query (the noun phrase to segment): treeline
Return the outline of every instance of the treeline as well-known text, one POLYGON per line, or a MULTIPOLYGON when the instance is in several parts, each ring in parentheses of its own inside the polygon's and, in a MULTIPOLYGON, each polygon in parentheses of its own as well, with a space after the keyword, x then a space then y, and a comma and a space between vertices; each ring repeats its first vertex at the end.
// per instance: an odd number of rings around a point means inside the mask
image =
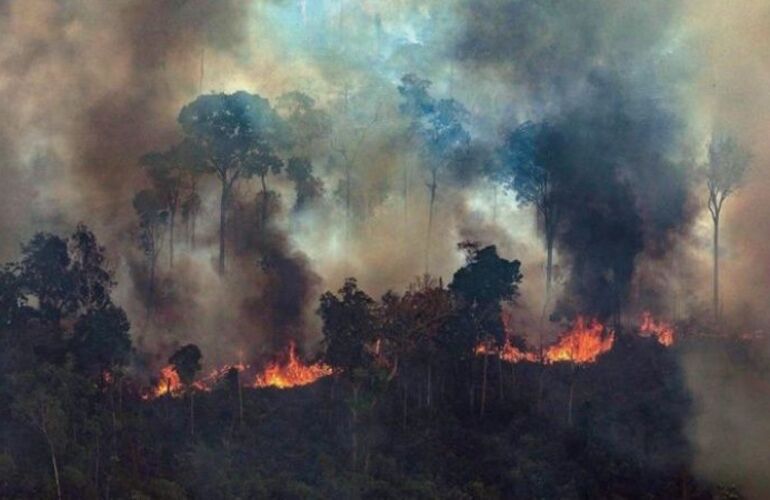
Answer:
POLYGON ((640 498, 730 498, 734 491, 697 482, 690 472, 690 452, 683 432, 690 405, 673 351, 652 340, 627 336, 596 364, 579 368, 573 365, 507 364, 497 357, 475 355, 479 342, 500 346, 508 340, 501 319, 502 304, 516 300, 521 275, 518 262, 499 257, 495 248, 464 244, 468 260, 447 285, 426 277, 401 295, 390 293, 375 301, 350 278, 337 293, 324 293, 318 311, 323 321, 323 358, 336 372, 312 386, 287 390, 242 388, 234 370, 211 392, 196 392, 192 384, 206 354, 189 344, 169 358, 187 389, 186 397, 143 400, 125 313, 109 297, 114 285, 101 248, 88 228, 80 225, 70 238, 40 233, 25 245, 19 262, 6 264, 0 274, 0 399, 0 498, 640 498))

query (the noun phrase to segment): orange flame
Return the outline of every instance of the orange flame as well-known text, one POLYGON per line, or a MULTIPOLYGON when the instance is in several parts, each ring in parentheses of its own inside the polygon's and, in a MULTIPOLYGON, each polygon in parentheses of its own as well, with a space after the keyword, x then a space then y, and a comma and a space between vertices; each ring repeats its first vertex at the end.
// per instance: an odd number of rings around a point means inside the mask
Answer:
POLYGON ((649 337, 654 336, 660 344, 668 347, 674 343, 674 328, 669 324, 662 321, 656 321, 650 312, 645 311, 642 316, 642 321, 640 327, 640 335, 644 337, 649 337))
POLYGON ((146 399, 159 397, 168 394, 172 396, 176 396, 180 394, 182 390, 182 384, 179 376, 175 369, 172 365, 167 365, 161 369, 159 380, 146 399))
POLYGON ((594 363, 598 357, 612 348, 614 341, 614 332, 606 329, 604 325, 594 319, 588 321, 580 315, 571 329, 561 335, 554 345, 547 348, 544 353, 545 363, 553 363, 563 361, 570 361, 577 364, 594 363))
POLYGON ((504 361, 511 363, 516 363, 524 361, 535 362, 539 359, 536 353, 523 351, 516 347, 515 347, 508 338, 500 350, 486 342, 482 342, 477 345, 475 349, 475 355, 497 355, 504 361))
POLYGON ((323 377, 330 375, 333 369, 327 365, 320 363, 306 365, 297 357, 295 344, 292 342, 289 346, 289 350, 287 354, 287 359, 283 362, 276 361, 269 363, 262 373, 256 375, 253 386, 259 388, 270 387, 274 387, 282 389, 310 384, 323 377))

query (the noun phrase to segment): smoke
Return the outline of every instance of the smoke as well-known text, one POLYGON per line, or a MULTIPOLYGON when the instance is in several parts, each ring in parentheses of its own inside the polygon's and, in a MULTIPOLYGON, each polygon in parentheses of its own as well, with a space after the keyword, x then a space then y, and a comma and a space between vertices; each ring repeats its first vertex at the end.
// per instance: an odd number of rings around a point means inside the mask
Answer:
POLYGON ((746 344, 730 343, 715 341, 709 344, 699 344, 688 349, 684 357, 686 379, 694 400, 694 414, 688 433, 694 446, 696 471, 703 476, 724 485, 736 485, 750 499, 765 499, 770 491, 770 483, 767 472, 770 468, 770 461, 764 451, 764 445, 770 438, 770 426, 766 417, 770 407, 770 401, 767 397, 769 386, 765 375, 770 365, 770 347, 765 340, 746 344))
MULTIPOLYGON (((704 216, 703 189, 699 173, 712 129, 728 130, 754 153, 753 169, 743 187, 726 202, 722 235, 724 313, 738 331, 758 328, 770 319, 764 298, 770 291, 770 256, 767 251, 770 150, 766 140, 770 100, 766 88, 770 73, 767 32, 770 9, 763 0, 748 0, 739 6, 715 0, 696 2, 588 0, 529 1, 517 0, 384 1, 152 0, 12 0, 0 4, 0 55, 4 70, 0 78, 0 233, 0 256, 10 260, 35 230, 67 232, 79 221, 88 223, 108 249, 118 282, 117 299, 129 312, 138 346, 160 364, 177 345, 196 341, 210 364, 266 356, 293 340, 309 351, 318 339, 317 295, 353 275, 371 295, 402 288, 425 272, 425 250, 430 245, 430 273, 447 278, 464 262, 455 244, 468 238, 497 246, 503 257, 521 259, 525 276, 516 323, 535 330, 542 309, 544 254, 533 209, 517 207, 513 199, 483 177, 490 155, 504 134, 525 121, 549 122, 563 139, 569 190, 563 194, 564 218, 557 241, 558 284, 563 294, 562 309, 610 315, 620 299, 683 317, 703 310, 709 296, 710 221, 704 216), (272 100, 293 89, 307 93, 330 115, 329 136, 307 151, 326 194, 311 210, 291 212, 296 193, 284 178, 269 179, 277 195, 268 228, 260 228, 254 182, 242 182, 231 211, 229 273, 223 278, 215 273, 218 192, 215 180, 204 178, 199 187, 203 203, 195 248, 179 240, 173 271, 168 266, 167 245, 160 258, 156 317, 146 320, 147 267, 137 247, 131 197, 148 183, 136 160, 146 152, 164 150, 179 140, 178 110, 203 92, 254 92, 272 100), (431 241, 426 241, 428 206, 425 169, 408 133, 408 121, 398 113, 398 80, 408 72, 430 80, 435 98, 455 98, 468 109, 473 148, 440 176, 431 241), (351 157, 351 209, 345 209, 340 147, 351 157)), ((698 422, 709 422, 721 408, 704 404, 698 422)), ((692 387, 699 394, 698 363, 692 364, 692 387)), ((699 444, 709 433, 694 432, 693 440, 699 444)))

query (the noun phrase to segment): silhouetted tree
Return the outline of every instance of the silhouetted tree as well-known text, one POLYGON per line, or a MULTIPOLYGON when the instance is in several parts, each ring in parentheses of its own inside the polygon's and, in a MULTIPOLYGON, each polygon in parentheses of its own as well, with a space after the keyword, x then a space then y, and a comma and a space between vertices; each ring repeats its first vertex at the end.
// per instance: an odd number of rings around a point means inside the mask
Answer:
POLYGON ((112 372, 115 367, 123 366, 127 363, 131 347, 131 341, 129 336, 130 324, 124 311, 111 303, 101 308, 88 311, 75 322, 73 338, 71 340, 71 349, 75 356, 78 365, 84 372, 102 378, 106 372, 112 372))
POLYGON ((191 435, 194 435, 194 388, 193 384, 197 373, 202 369, 201 362, 202 355, 200 350, 195 344, 187 344, 176 351, 168 360, 173 367, 187 391, 190 403, 190 429, 191 435))
POLYGON ((162 237, 168 218, 168 214, 161 200, 155 191, 150 189, 140 191, 134 196, 133 205, 139 219, 139 246, 147 258, 149 272, 148 283, 147 314, 149 318, 154 303, 157 260, 162 248, 162 237))
POLYGON ((323 196, 324 189, 323 182, 321 179, 313 175, 312 164, 308 159, 292 157, 287 164, 287 176, 295 184, 296 199, 294 209, 297 213, 309 207, 316 201, 323 196))
POLYGON ((508 135, 500 151, 502 171, 496 176, 506 187, 516 192, 516 198, 521 204, 534 206, 542 223, 546 249, 546 307, 549 301, 553 278, 553 248, 560 221, 560 210, 558 192, 561 188, 559 172, 563 165, 561 139, 556 131, 547 124, 537 124, 527 121, 508 135))
POLYGON ((740 186, 751 160, 750 154, 740 146, 733 137, 714 137, 709 148, 709 160, 707 173, 708 207, 713 223, 713 304, 714 320, 719 322, 720 314, 719 285, 719 222, 724 201, 740 186))
MULTIPOLYGON (((472 328, 460 342, 466 352, 472 353, 480 341, 498 350, 506 340, 505 330, 501 315, 501 301, 513 301, 518 293, 518 285, 521 281, 520 264, 518 260, 509 261, 498 256, 495 245, 479 248, 478 244, 471 242, 464 242, 459 246, 466 251, 466 265, 455 273, 448 289, 457 297, 460 315, 470 320, 472 328)), ((488 355, 483 355, 483 373, 480 414, 484 416, 486 401, 488 355)))
MULTIPOLYGON (((176 213, 187 202, 195 199, 199 205, 196 190, 197 176, 201 173, 204 167, 200 159, 203 152, 192 140, 187 139, 163 152, 154 152, 146 154, 140 158, 140 164, 144 167, 158 197, 168 211, 169 241, 169 266, 173 269, 174 254, 176 213), (190 188, 192 192, 187 199, 183 199, 185 188, 190 188)), ((188 206, 188 214, 191 208, 199 208, 188 206)))
MULTIPOLYGON (((186 136, 195 142, 201 153, 201 160, 207 171, 215 174, 221 183, 219 238, 219 273, 225 273, 225 237, 227 209, 234 186, 241 179, 259 175, 262 180, 263 195, 267 189, 265 179, 268 173, 280 171, 282 163, 275 151, 289 138, 284 125, 267 100, 257 95, 241 91, 232 94, 216 94, 200 96, 181 110, 178 120, 186 136)), ((262 217, 266 218, 267 202, 266 197, 263 202, 262 217)))
POLYGON ((356 280, 349 277, 336 295, 329 291, 322 295, 318 312, 323 320, 323 330, 325 350, 324 360, 337 370, 350 384, 353 396, 349 402, 351 417, 352 464, 356 465, 358 460, 359 437, 358 433, 359 417, 365 405, 361 398, 361 389, 368 382, 372 382, 378 375, 374 362, 373 346, 379 329, 376 304, 374 300, 358 288, 356 280))
POLYGON ((429 179, 427 185, 429 192, 429 213, 426 237, 426 273, 429 269, 430 253, 430 245, 439 173, 445 169, 455 155, 469 146, 470 138, 462 123, 467 120, 469 113, 459 102, 453 99, 445 99, 435 100, 428 95, 430 82, 419 78, 409 73, 402 78, 402 83, 398 88, 399 92, 405 100, 401 108, 402 113, 409 113, 412 123, 410 130, 419 137, 424 155, 424 161, 429 173, 429 179))
POLYGON ((311 156, 315 145, 329 136, 331 128, 331 119, 327 112, 316 107, 316 101, 308 95, 298 91, 293 91, 281 95, 277 100, 276 109, 285 120, 288 132, 291 136, 296 156, 304 157, 311 156))

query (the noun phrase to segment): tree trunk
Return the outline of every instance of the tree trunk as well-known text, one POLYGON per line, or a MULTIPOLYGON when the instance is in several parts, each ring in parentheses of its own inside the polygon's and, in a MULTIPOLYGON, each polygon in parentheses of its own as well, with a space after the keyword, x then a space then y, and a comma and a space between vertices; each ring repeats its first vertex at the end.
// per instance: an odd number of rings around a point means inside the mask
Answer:
POLYGON ((146 318, 149 322, 151 316, 154 303, 155 291, 155 278, 156 272, 157 254, 155 253, 154 244, 150 256, 150 273, 148 287, 148 296, 146 310, 146 318))
POLYGON ((352 446, 351 455, 351 460, 353 468, 355 468, 357 464, 358 452, 358 399, 359 387, 354 384, 353 387, 353 406, 351 409, 351 442, 352 446))
POLYGON ((226 219, 227 201, 229 188, 228 188, 226 180, 222 179, 222 188, 220 200, 220 216, 219 239, 219 274, 224 276, 225 270, 225 239, 226 219))
POLYGON ((190 216, 190 240, 191 248, 194 250, 196 246, 196 223, 197 211, 193 210, 190 216))
POLYGON ((713 238, 713 311, 715 324, 719 322, 720 318, 719 287, 719 212, 713 218, 714 227, 713 238))
POLYGON ((190 405, 190 431, 192 436, 196 435, 195 434, 194 421, 194 389, 191 389, 189 393, 190 405))
POLYGON ((480 417, 483 419, 485 412, 487 389, 488 356, 487 354, 484 355, 483 364, 482 389, 480 407, 480 417))
POLYGON ((408 407, 408 385, 404 382, 403 391, 403 398, 402 421, 402 428, 405 432, 407 427, 408 407))
POLYGON ((573 371, 571 379, 569 395, 568 406, 567 424, 570 429, 573 425, 573 411, 574 391, 576 380, 575 381, 577 373, 573 371))
POLYGON ((408 226, 408 215, 409 181, 409 169, 405 164, 403 172, 403 198, 404 206, 403 204, 404 218, 404 228, 406 229, 408 226))
POLYGON ((43 429, 46 440, 49 446, 51 457, 52 465, 57 492, 57 498, 60 500, 62 499, 62 493, 59 475, 59 471, 54 448, 53 443, 45 427, 43 429))
POLYGON ((437 173, 436 169, 431 169, 431 181, 429 185, 429 214, 426 238, 425 259, 425 273, 428 274, 430 269, 430 249, 434 212, 435 197, 437 186, 437 173))
POLYGON ((242 387, 240 383, 240 371, 236 379, 237 383, 238 396, 239 402, 239 415, 240 425, 243 426, 244 416, 243 398, 242 387))
POLYGON ((427 383, 426 406, 430 409, 432 402, 432 368, 430 364, 428 364, 427 371, 427 383))
POLYGON ((546 305, 549 302, 552 285, 552 277, 553 255, 553 238, 552 234, 547 236, 546 247, 547 258, 546 263, 546 305))
POLYGON ((497 357, 498 364, 499 382, 499 395, 500 401, 504 401, 504 377, 502 359, 499 354, 497 357))
POLYGON ((542 402, 543 398, 544 382, 546 371, 546 366, 543 361, 541 365, 541 371, 538 384, 537 404, 537 408, 538 412, 542 412, 542 402))
POLYGON ((261 228, 264 232, 266 226, 268 205, 268 197, 266 181, 266 175, 261 175, 262 196, 261 219, 261 228))
POLYGON ((170 210, 169 215, 170 215, 169 226, 169 265, 170 269, 173 269, 174 261, 174 251, 175 229, 175 210, 170 210))

